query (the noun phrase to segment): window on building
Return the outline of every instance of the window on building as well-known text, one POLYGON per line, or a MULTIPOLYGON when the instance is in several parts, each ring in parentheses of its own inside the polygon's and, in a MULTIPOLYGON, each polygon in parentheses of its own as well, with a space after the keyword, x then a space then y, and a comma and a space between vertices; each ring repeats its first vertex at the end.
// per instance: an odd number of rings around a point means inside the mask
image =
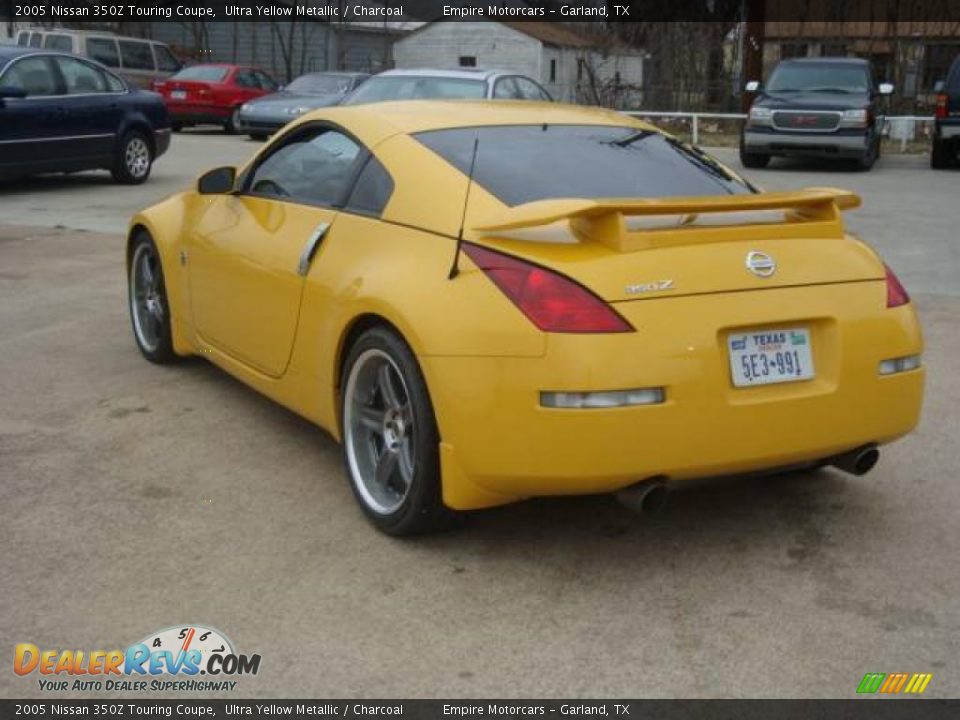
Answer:
POLYGON ((552 83, 556 82, 556 59, 551 59, 550 64, 549 81, 552 83))
POLYGON ((783 43, 781 46, 781 59, 788 59, 798 57, 805 57, 809 55, 809 46, 805 43, 783 43))
POLYGON ((477 67, 477 60, 476 56, 459 56, 459 67, 477 67))
POLYGON ((585 65, 585 60, 582 58, 578 58, 577 63, 577 82, 581 82, 583 80, 585 65))

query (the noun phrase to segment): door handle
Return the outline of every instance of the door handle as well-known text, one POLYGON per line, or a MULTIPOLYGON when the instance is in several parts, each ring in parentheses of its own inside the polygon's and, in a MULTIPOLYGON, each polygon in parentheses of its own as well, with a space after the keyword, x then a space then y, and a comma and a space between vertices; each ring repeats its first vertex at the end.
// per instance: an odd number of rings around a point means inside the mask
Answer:
POLYGON ((329 229, 330 223, 326 222, 322 222, 316 228, 307 241, 300 255, 298 266, 298 273, 302 276, 306 276, 309 270, 314 255, 321 241, 329 229))

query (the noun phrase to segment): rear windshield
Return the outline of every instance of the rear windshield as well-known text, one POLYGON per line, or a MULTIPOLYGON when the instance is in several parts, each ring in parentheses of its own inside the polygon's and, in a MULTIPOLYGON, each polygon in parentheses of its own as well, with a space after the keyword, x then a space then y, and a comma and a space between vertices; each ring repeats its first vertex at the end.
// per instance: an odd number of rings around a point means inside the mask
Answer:
POLYGON ((778 66, 771 75, 765 90, 771 93, 818 92, 845 94, 863 94, 869 91, 869 75, 862 66, 851 66, 820 63, 813 64, 791 63, 778 66))
POLYGON ((656 132, 634 128, 584 125, 538 125, 465 128, 421 132, 415 138, 467 175, 469 171, 476 137, 477 155, 473 180, 504 203, 511 206, 544 199, 563 198, 633 198, 738 194, 754 192, 753 188, 700 150, 656 132))
POLYGON ((350 96, 344 104, 349 105, 386 101, 424 99, 483 99, 486 94, 486 85, 485 81, 460 78, 421 76, 388 76, 373 78, 367 81, 350 96))
POLYGON ((216 82, 220 82, 227 76, 228 68, 209 66, 191 66, 183 69, 174 75, 172 79, 181 80, 216 82))
POLYGON ((320 95, 342 94, 349 90, 352 78, 345 76, 318 74, 308 74, 300 77, 291 82, 286 89, 292 93, 320 95))

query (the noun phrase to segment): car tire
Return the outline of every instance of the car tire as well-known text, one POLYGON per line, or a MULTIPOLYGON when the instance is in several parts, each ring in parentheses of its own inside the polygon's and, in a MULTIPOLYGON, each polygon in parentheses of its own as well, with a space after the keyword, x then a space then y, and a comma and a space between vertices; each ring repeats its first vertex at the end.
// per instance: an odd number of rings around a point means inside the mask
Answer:
POLYGON ((148 361, 158 364, 169 364, 177 359, 172 343, 171 319, 160 255, 150 234, 143 229, 136 233, 130 246, 127 269, 128 285, 128 305, 135 340, 140 351, 148 361))
POLYGON ((870 171, 880 156, 880 140, 878 137, 871 145, 865 154, 861 157, 856 159, 855 164, 857 169, 861 171, 870 171))
POLYGON ((767 167, 771 159, 771 155, 762 153, 748 152, 745 148, 741 139, 739 154, 740 160, 743 167, 751 169, 762 169, 767 167))
POLYGON ((429 533, 449 526, 457 515, 442 504, 438 430, 426 384, 414 354, 398 335, 386 327, 374 327, 361 335, 348 351, 341 375, 341 422, 343 459, 352 490, 364 513, 378 529, 391 536, 405 536, 429 533))
POLYGON ((240 106, 233 108, 230 116, 224 124, 224 129, 227 134, 238 134, 240 125, 239 119, 240 113, 240 106))
POLYGON ((947 143, 940 139, 934 138, 932 145, 930 160, 930 166, 934 169, 948 169, 952 164, 953 159, 951 153, 951 148, 947 143))
POLYGON ((132 130, 123 135, 115 151, 114 162, 111 172, 113 178, 117 183, 134 185, 144 183, 149 177, 153 160, 153 152, 151 144, 145 133, 137 130, 132 130))

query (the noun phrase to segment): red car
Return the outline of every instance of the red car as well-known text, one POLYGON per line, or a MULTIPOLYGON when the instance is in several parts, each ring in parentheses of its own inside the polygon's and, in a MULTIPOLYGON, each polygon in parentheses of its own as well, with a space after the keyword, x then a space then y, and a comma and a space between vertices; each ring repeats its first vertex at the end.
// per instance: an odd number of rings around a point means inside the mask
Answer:
POLYGON ((175 131, 185 126, 200 124, 221 124, 229 134, 236 132, 240 107, 249 100, 277 91, 279 85, 273 78, 259 69, 228 64, 199 64, 184 68, 168 79, 155 81, 151 88, 163 96, 175 131))

